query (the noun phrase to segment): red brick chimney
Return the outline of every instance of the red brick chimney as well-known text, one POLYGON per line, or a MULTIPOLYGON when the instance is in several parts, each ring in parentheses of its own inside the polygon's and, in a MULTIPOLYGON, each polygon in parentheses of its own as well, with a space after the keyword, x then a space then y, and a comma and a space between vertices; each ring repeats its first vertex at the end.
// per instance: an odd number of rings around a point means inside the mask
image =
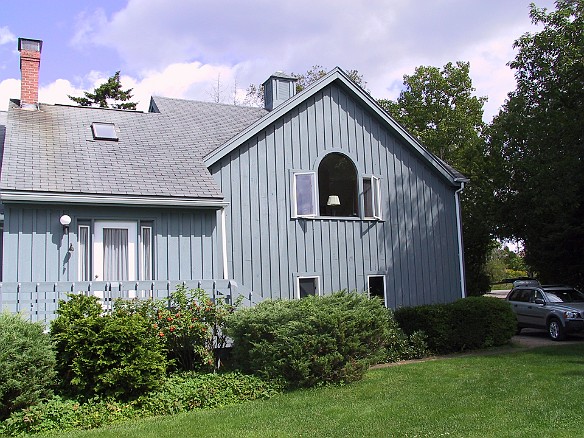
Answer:
POLYGON ((27 109, 38 109, 39 72, 42 44, 41 40, 18 38, 18 49, 20 53, 21 85, 21 107, 27 109))

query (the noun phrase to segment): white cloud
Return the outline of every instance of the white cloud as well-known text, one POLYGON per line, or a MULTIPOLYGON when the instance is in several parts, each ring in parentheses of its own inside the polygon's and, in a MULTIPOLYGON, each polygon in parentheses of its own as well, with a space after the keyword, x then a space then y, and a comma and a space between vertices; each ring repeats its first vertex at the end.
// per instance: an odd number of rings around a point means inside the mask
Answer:
POLYGON ((5 27, 0 27, 0 45, 2 45, 16 41, 16 39, 15 35, 11 32, 7 26, 3 26, 5 27))
POLYGON ((0 111, 4 111, 7 110, 10 98, 20 99, 20 80, 10 78, 0 81, 0 111))

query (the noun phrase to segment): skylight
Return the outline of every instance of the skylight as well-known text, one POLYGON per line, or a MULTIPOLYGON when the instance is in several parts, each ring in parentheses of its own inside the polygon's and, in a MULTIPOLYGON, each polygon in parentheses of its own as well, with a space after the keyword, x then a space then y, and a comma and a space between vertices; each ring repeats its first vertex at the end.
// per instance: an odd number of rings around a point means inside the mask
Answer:
POLYGON ((110 123, 94 122, 91 126, 94 139, 101 140, 109 140, 118 141, 118 136, 114 124, 110 123))

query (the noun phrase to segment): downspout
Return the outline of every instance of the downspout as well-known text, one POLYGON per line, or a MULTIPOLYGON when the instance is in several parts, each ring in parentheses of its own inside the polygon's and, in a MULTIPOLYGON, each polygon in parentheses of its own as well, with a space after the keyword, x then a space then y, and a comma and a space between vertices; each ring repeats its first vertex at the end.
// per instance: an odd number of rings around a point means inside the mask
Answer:
POLYGON ((459 260, 460 278, 461 294, 462 298, 466 298, 465 272, 464 265, 463 233, 462 232, 462 215, 461 208, 460 195, 464 189, 464 182, 462 181, 460 182, 461 186, 455 193, 455 197, 457 224, 458 242, 459 260))
POLYGON ((227 250, 226 227, 226 217, 225 206, 221 210, 221 219, 222 241, 222 248, 223 270, 223 279, 226 280, 230 277, 228 275, 227 254, 227 250))

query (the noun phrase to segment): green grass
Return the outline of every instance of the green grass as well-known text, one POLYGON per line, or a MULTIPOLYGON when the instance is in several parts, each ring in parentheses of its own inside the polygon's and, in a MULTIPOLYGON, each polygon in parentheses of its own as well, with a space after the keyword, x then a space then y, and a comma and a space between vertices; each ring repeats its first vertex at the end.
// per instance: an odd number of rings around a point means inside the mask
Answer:
POLYGON ((329 387, 288 393, 266 401, 249 402, 242 405, 163 418, 154 418, 91 431, 65 434, 61 437, 228 437, 401 437, 567 437, 582 436, 584 432, 584 344, 572 344, 487 356, 469 356, 408 364, 369 371, 363 381, 343 387, 329 387))

